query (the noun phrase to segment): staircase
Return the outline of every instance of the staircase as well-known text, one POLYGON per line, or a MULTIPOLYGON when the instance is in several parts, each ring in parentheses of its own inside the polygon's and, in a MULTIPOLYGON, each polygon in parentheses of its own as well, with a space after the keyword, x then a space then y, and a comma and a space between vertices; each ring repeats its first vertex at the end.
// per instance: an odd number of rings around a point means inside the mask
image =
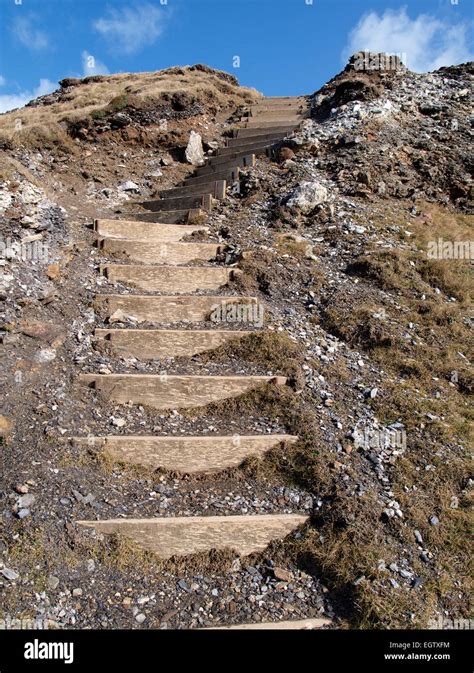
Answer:
MULTIPOLYGON (((167 357, 188 357, 214 349, 251 333, 222 326, 211 329, 204 325, 215 308, 232 304, 258 306, 258 299, 248 296, 231 296, 219 292, 240 273, 238 269, 211 264, 225 249, 220 243, 182 241, 184 237, 195 232, 208 233, 208 228, 202 222, 217 200, 225 199, 228 185, 238 183, 241 171, 253 166, 260 155, 271 156, 277 146, 310 114, 305 97, 265 98, 250 108, 221 149, 180 186, 162 191, 159 198, 141 203, 146 211, 127 220, 96 220, 95 227, 100 252, 107 260, 100 270, 107 282, 138 290, 139 294, 98 294, 95 308, 110 325, 118 314, 118 327, 96 329, 94 338, 107 343, 113 355, 148 360, 167 357), (127 316, 133 316, 135 323, 148 322, 158 326, 152 329, 119 327, 127 316)), ((231 548, 244 555, 264 550, 271 541, 290 535, 308 520, 302 514, 175 517, 78 521, 80 525, 104 534, 119 534, 164 559, 217 549, 231 548)), ((186 474, 215 473, 238 465, 246 458, 260 456, 280 442, 293 443, 298 437, 276 434, 252 436, 105 436, 72 438, 78 446, 93 446, 119 462, 155 469, 162 468, 186 474)), ((285 377, 251 376, 183 376, 111 373, 82 374, 80 381, 115 403, 143 405, 159 410, 195 408, 239 396, 259 386, 286 385, 285 377)), ((287 628, 315 628, 327 624, 327 619, 292 621, 287 628)), ((244 627, 269 628, 264 624, 244 627)))

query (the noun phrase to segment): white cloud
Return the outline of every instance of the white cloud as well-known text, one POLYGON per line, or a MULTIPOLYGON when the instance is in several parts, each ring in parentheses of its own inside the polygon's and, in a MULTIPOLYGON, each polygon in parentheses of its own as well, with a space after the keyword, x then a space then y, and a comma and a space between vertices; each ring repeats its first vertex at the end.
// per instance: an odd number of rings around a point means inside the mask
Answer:
POLYGON ((439 19, 429 14, 421 14, 412 20, 408 15, 405 7, 399 10, 386 10, 382 16, 373 11, 364 15, 349 35, 347 44, 343 52, 344 62, 351 55, 359 51, 384 52, 400 55, 405 64, 413 71, 422 72, 432 71, 444 66, 462 63, 473 59, 469 48, 468 25, 462 23, 454 24, 439 19))
POLYGON ((54 91, 57 87, 57 83, 52 82, 47 79, 41 79, 39 84, 33 91, 23 91, 19 93, 0 95, 0 113, 2 113, 18 108, 22 107, 31 100, 50 93, 54 91))
POLYGON ((49 47, 49 40, 47 34, 35 27, 35 19, 34 15, 29 15, 27 16, 21 16, 16 19, 13 24, 13 34, 19 42, 29 49, 36 51, 42 50, 49 47))
POLYGON ((107 14, 93 23, 93 27, 107 39, 110 45, 121 51, 130 54, 154 43, 163 32, 165 16, 163 10, 149 3, 145 3, 133 8, 125 7, 121 9, 108 9, 107 14))
POLYGON ((85 77, 93 75, 106 75, 110 73, 107 66, 93 56, 87 51, 83 51, 82 54, 83 76, 85 77))
POLYGON ((1 75, 0 76, 0 87, 3 87, 4 86, 6 82, 5 78, 1 75))

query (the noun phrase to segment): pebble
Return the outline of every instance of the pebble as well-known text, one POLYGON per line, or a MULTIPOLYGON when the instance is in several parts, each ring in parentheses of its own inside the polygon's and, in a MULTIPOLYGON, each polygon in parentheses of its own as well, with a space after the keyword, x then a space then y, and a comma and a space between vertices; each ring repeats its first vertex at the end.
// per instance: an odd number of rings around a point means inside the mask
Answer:
POLYGON ((144 623, 146 619, 146 615, 142 613, 139 613, 135 616, 135 620, 140 624, 144 623))
POLYGON ((13 570, 9 568, 3 568, 0 572, 7 579, 11 581, 17 580, 19 578, 19 574, 13 570))
POLYGON ((432 526, 436 526, 439 525, 440 522, 437 516, 434 515, 430 517, 429 522, 432 526))

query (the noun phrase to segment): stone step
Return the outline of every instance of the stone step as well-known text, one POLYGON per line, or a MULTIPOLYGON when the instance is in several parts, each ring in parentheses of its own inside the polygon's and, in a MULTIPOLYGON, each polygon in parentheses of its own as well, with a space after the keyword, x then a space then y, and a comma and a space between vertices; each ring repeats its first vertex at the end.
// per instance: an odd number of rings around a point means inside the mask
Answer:
POLYGON ((144 213, 145 212, 133 213, 127 213, 126 219, 135 221, 161 223, 166 224, 192 223, 194 221, 202 219, 205 214, 205 211, 199 208, 190 208, 192 209, 169 211, 163 211, 144 213))
POLYGON ((250 106, 247 113, 251 116, 269 112, 276 112, 280 113, 287 112, 291 113, 296 112, 305 112, 310 109, 308 104, 305 102, 298 102, 294 103, 277 104, 273 103, 258 104, 250 106))
POLYGON ((207 322, 213 314, 218 316, 236 308, 237 318, 233 323, 227 322, 234 327, 239 325, 238 316, 242 315, 241 323, 252 324, 252 315, 260 313, 262 306, 255 297, 235 296, 156 296, 124 295, 110 294, 112 295, 96 295, 95 300, 96 310, 107 318, 113 315, 118 311, 122 311, 126 316, 131 316, 139 322, 148 322, 154 324, 172 324, 181 322, 194 323, 207 322))
POLYGON ((230 169, 234 167, 238 167, 243 169, 255 166, 255 154, 250 154, 248 155, 241 156, 234 158, 226 158, 226 160, 214 166, 212 160, 205 166, 198 168, 195 173, 195 177, 211 176, 226 169, 230 169))
POLYGON ((188 264, 194 261, 211 261, 226 247, 215 243, 209 243, 191 242, 179 243, 139 241, 126 241, 115 239, 103 239, 99 244, 100 249, 103 254, 145 264, 158 265, 181 265, 188 264))
POLYGON ((80 381, 104 395, 107 400, 122 404, 132 403, 151 407, 157 409, 180 409, 201 407, 216 402, 240 396, 260 385, 268 383, 283 385, 287 382, 285 377, 254 376, 189 376, 169 375, 165 373, 160 375, 120 374, 103 375, 99 374, 84 374, 80 376, 80 381))
POLYGON ((240 168, 237 166, 222 168, 210 174, 199 175, 195 177, 187 178, 184 184, 186 186, 194 186, 207 183, 211 179, 219 179, 226 180, 227 186, 232 186, 236 182, 238 182, 239 178, 240 168))
POLYGON ((216 180, 218 181, 207 182, 200 185, 187 185, 167 190, 160 191, 160 196, 163 198, 173 198, 195 194, 202 195, 211 194, 213 198, 220 200, 224 199, 226 196, 226 180, 216 180))
POLYGON ((212 210, 212 202, 213 200, 211 194, 197 195, 185 196, 180 196, 176 198, 169 198, 154 200, 149 200, 141 203, 140 205, 144 208, 153 212, 166 211, 184 209, 201 209, 205 211, 209 211, 212 210))
POLYGON ((173 357, 191 356, 215 349, 231 341, 250 334, 250 331, 213 330, 151 330, 129 329, 95 329, 95 336, 100 340, 104 340, 109 343, 114 354, 121 357, 135 357, 141 360, 150 360, 173 357))
POLYGON ((179 242, 185 237, 195 232, 201 232, 208 233, 210 228, 200 225, 182 225, 151 223, 131 220, 117 220, 99 219, 94 221, 94 229, 99 237, 108 238, 109 244, 111 239, 122 240, 131 240, 166 243, 179 242))
POLYGON ((204 628, 199 630, 311 630, 323 628, 332 625, 333 623, 330 619, 324 618, 306 618, 308 619, 281 621, 279 622, 265 622, 245 624, 239 624, 224 626, 213 626, 204 628))
POLYGON ((94 529, 101 534, 117 534, 125 537, 141 548, 155 553, 162 559, 185 556, 215 549, 219 550, 230 549, 235 550, 241 557, 263 551, 271 541, 284 538, 308 521, 308 516, 296 514, 269 514, 263 515, 177 517, 168 517, 149 519, 126 519, 83 521, 77 521, 78 525, 94 529))
POLYGON ((163 469, 187 474, 212 473, 239 466, 248 457, 261 457, 271 449, 283 442, 293 445, 299 437, 283 434, 275 435, 243 436, 164 436, 115 436, 74 438, 74 443, 79 446, 87 446, 103 452, 117 462, 143 466, 152 470, 163 469))
POLYGON ((243 127, 235 129, 235 138, 242 138, 259 136, 271 134, 282 133, 288 134, 292 132, 297 128, 298 124, 290 124, 282 126, 281 125, 271 128, 267 127, 251 128, 243 128, 243 127))
POLYGON ((241 146, 243 149, 247 146, 252 146, 252 144, 260 145, 264 143, 270 143, 277 142, 288 137, 288 133, 284 130, 283 132, 273 133, 264 133, 260 135, 246 137, 226 138, 226 147, 221 149, 231 149, 238 150, 241 146))
POLYGON ((239 270, 222 267, 176 267, 110 264, 102 268, 104 274, 111 283, 120 283, 146 291, 152 292, 175 293, 179 294, 201 290, 210 290, 217 289, 227 284, 239 270))

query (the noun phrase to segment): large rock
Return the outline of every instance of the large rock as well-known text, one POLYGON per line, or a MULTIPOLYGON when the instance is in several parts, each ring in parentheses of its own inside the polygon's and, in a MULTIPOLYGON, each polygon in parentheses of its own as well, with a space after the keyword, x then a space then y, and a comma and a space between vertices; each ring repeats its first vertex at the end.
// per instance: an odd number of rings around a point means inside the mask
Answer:
POLYGON ((323 185, 317 182, 311 182, 307 181, 300 184, 290 196, 286 205, 291 209, 305 214, 310 212, 316 207, 324 203, 328 200, 328 191, 323 185))
POLYGON ((192 129, 189 139, 187 147, 185 153, 185 157, 187 162, 195 166, 200 166, 205 163, 203 146, 201 136, 192 129))

